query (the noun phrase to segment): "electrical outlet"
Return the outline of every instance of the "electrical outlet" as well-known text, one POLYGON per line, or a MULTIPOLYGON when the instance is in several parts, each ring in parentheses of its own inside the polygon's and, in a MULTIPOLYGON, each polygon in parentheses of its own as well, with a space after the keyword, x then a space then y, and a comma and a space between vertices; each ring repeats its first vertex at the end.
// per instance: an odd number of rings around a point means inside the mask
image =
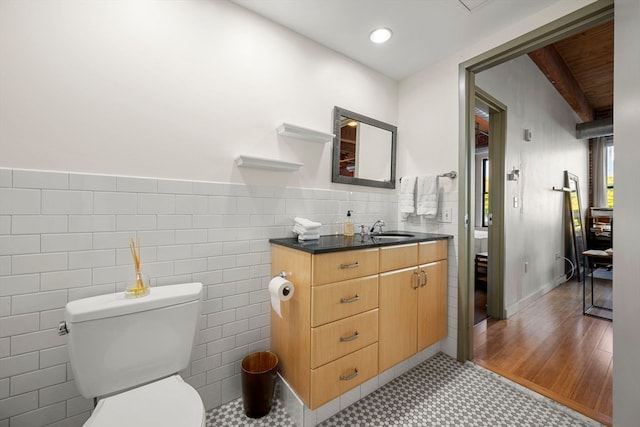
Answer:
POLYGON ((452 208, 450 207, 445 207, 440 210, 438 217, 439 222, 447 223, 451 223, 452 221, 452 208))

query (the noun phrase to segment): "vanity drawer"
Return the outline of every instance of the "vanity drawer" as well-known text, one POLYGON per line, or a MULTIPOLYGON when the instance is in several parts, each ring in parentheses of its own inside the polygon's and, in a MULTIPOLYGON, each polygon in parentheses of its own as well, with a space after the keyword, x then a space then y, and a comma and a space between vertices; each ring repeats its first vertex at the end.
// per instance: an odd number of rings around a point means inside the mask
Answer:
POLYGON ((378 308, 370 311, 356 315, 312 329, 311 334, 311 367, 314 368, 318 367, 373 343, 378 341, 378 308))
POLYGON ((384 272, 418 265, 418 245, 414 243, 412 244, 382 247, 380 249, 380 272, 384 272))
POLYGON ((447 258, 448 242, 447 240, 435 240, 437 241, 421 242, 419 245, 419 264, 423 264, 445 259, 447 258))
POLYGON ((375 376, 378 372, 378 344, 375 343, 364 348, 311 371, 311 409, 315 409, 375 376))
POLYGON ((312 269, 313 285, 319 285, 361 277, 378 273, 378 248, 368 249, 345 251, 314 255, 312 261, 312 269))
POLYGON ((315 327, 373 309, 378 307, 378 275, 364 277, 335 283, 312 288, 312 301, 311 326, 315 327))

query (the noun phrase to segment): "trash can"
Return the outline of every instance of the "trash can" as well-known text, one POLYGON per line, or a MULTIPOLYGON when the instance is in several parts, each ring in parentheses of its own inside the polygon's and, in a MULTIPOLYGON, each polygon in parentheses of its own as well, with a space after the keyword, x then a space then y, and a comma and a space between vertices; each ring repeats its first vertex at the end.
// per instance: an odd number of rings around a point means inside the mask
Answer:
POLYGON ((277 372, 278 358, 276 354, 272 352, 257 352, 249 355, 244 358, 241 363, 242 372, 241 376, 243 404, 245 415, 252 418, 259 418, 265 416, 271 410, 277 372))

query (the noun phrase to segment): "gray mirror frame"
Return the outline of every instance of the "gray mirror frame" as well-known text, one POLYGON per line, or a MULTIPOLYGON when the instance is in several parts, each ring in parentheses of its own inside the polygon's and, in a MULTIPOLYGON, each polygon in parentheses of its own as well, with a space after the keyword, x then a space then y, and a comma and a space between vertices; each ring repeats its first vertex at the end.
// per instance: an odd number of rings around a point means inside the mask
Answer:
POLYGON ((396 156, 397 134, 397 127, 393 125, 335 106, 334 109, 334 119, 333 128, 334 134, 332 172, 332 182, 373 187, 395 189, 396 173, 396 156), (340 145, 341 117, 345 117, 379 128, 390 131, 392 136, 390 159, 391 164, 389 181, 379 181, 375 180, 351 177, 340 175, 340 145))

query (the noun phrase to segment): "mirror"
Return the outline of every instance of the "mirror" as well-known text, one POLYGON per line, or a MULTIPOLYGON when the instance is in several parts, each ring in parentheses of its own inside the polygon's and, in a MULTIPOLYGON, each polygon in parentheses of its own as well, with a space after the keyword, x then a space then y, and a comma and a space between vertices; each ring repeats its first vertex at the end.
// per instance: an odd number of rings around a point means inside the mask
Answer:
POLYGON ((580 194, 578 177, 570 172, 565 171, 565 187, 569 190, 566 190, 567 204, 570 216, 574 252, 576 264, 577 279, 581 281, 581 274, 583 263, 583 259, 582 252, 586 250, 585 245, 584 231, 582 221, 582 211, 580 201, 580 194))
POLYGON ((336 106, 334 110, 334 138, 332 176, 332 182, 395 189, 396 146, 397 134, 397 127, 336 106))

